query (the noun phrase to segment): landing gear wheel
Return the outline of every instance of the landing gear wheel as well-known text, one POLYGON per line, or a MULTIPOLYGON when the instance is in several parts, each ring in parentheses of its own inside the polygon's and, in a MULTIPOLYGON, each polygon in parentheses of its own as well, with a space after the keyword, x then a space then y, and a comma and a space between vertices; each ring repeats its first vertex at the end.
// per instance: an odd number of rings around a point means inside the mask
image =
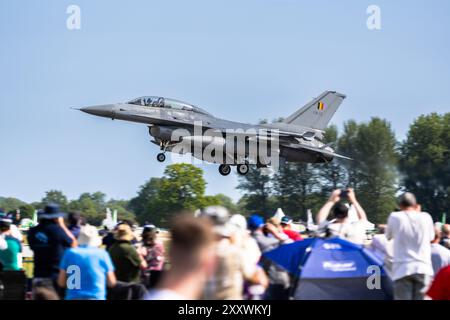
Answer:
POLYGON ((222 176, 226 176, 230 174, 231 170, 231 167, 229 165, 221 164, 219 167, 219 172, 222 176))
POLYGON ((159 153, 157 156, 157 160, 160 162, 164 162, 166 158, 165 154, 163 153, 159 153))
POLYGON ((238 164, 236 170, 237 168, 237 172, 241 175, 246 175, 248 173, 249 169, 249 168, 248 164, 238 164))

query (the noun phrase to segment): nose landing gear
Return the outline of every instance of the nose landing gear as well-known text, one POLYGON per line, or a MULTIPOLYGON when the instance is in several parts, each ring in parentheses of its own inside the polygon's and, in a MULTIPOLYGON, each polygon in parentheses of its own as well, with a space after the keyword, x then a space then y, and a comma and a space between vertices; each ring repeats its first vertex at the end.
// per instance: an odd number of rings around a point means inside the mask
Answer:
POLYGON ((164 162, 166 158, 165 153, 168 146, 170 142, 171 141, 160 141, 160 149, 162 152, 157 154, 157 161, 162 162, 164 162))
POLYGON ((157 161, 162 162, 164 162, 166 158, 165 153, 159 153, 157 156, 157 161))

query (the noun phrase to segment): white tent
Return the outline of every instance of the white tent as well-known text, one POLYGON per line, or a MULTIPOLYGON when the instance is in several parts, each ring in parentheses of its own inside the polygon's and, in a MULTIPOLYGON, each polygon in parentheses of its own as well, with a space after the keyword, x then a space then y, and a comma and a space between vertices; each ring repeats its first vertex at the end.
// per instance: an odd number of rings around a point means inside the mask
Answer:
MULTIPOLYGON (((113 217, 113 215, 111 212, 110 208, 106 208, 106 217, 102 222, 102 226, 106 227, 110 230, 112 230, 114 228, 117 223, 114 218, 118 219, 117 218, 117 217, 113 217)), ((116 214, 114 215, 116 216, 116 214)))
POLYGON ((313 231, 315 231, 319 228, 318 227, 314 222, 311 210, 312 209, 308 209, 307 212, 307 222, 306 227, 307 225, 308 230, 313 231))
POLYGON ((280 208, 278 208, 275 213, 273 217, 274 218, 278 219, 280 222, 281 220, 285 215, 282 209, 280 208))

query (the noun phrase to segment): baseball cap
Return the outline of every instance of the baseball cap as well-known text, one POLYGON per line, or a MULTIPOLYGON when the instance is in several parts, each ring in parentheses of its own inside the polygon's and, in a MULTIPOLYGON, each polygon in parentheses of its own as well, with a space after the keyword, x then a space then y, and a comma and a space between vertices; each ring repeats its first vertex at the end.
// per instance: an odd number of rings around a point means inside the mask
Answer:
POLYGON ((291 220, 293 219, 287 216, 285 216, 281 218, 281 223, 283 224, 287 224, 287 225, 291 224, 293 220, 291 220))
POLYGON ((259 228, 260 227, 264 225, 264 219, 260 216, 255 214, 250 217, 249 216, 248 223, 247 222, 249 230, 254 230, 259 228))

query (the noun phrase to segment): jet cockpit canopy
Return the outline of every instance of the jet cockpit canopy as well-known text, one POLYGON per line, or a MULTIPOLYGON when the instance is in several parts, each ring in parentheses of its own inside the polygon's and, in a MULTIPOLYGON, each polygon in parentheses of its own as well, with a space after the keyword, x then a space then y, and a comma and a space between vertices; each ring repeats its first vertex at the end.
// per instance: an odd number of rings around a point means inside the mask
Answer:
POLYGON ((204 110, 191 104, 177 100, 168 98, 153 96, 144 96, 132 100, 126 103, 136 105, 152 107, 175 109, 187 111, 190 111, 207 115, 212 115, 204 110))

